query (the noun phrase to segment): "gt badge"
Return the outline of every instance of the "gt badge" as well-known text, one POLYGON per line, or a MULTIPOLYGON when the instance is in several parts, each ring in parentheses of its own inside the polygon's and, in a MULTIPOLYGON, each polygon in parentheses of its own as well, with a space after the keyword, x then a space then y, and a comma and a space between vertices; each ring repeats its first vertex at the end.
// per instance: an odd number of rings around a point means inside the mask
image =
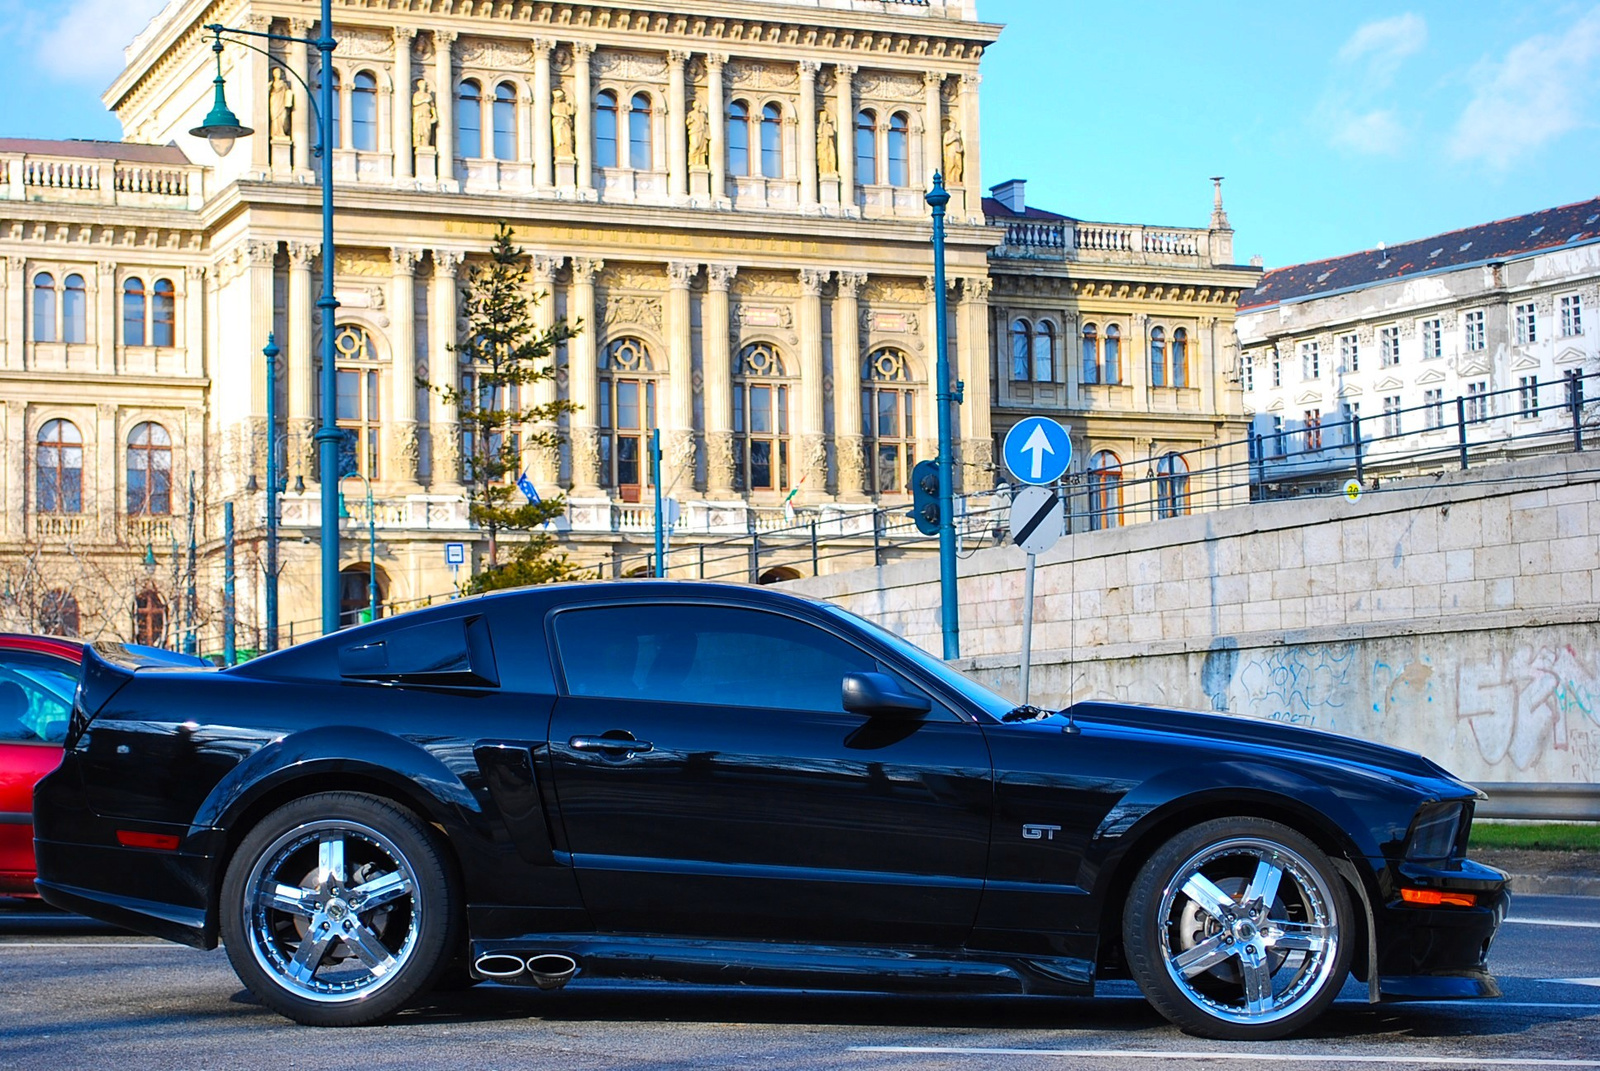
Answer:
POLYGON ((1060 831, 1062 827, 1058 825, 1036 824, 1031 823, 1022 825, 1022 835, 1024 839, 1033 840, 1044 839, 1053 841, 1055 832, 1060 831))

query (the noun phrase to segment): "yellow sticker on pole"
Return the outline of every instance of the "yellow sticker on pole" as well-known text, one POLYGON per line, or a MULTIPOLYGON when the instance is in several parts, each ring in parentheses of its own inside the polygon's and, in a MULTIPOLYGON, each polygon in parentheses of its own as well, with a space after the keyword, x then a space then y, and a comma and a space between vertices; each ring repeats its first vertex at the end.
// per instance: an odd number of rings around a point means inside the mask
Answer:
POLYGON ((1350 479, 1343 485, 1343 492, 1346 498, 1352 503, 1356 502, 1360 499, 1362 492, 1361 483, 1355 479, 1350 479))

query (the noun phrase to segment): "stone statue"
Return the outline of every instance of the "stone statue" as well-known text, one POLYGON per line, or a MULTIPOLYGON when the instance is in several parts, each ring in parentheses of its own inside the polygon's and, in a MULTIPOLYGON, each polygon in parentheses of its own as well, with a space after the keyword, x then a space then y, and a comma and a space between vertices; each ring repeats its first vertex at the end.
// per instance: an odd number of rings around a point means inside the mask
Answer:
POLYGON ((574 138, 574 124, 575 108, 567 99, 564 90, 557 88, 552 92, 552 133, 555 157, 559 161, 570 161, 575 159, 574 138))
POLYGON ((273 66, 269 88, 269 122, 270 133, 273 138, 289 138, 291 134, 291 113, 295 105, 293 88, 285 79, 281 68, 273 66))
POLYGON ((433 148, 438 118, 434 95, 425 80, 420 78, 416 80, 412 101, 412 131, 413 147, 417 149, 433 148))
POLYGON ((709 121, 704 103, 697 101, 691 109, 686 121, 688 138, 688 162, 690 167, 695 168, 708 169, 710 160, 709 137, 709 121))
POLYGON ((819 113, 817 127, 817 158, 819 171, 822 176, 838 176, 838 166, 836 133, 832 118, 825 109, 819 113))
POLYGON ((964 180, 964 145, 960 132, 952 125, 946 130, 943 140, 943 150, 944 180, 946 185, 962 185, 964 180))

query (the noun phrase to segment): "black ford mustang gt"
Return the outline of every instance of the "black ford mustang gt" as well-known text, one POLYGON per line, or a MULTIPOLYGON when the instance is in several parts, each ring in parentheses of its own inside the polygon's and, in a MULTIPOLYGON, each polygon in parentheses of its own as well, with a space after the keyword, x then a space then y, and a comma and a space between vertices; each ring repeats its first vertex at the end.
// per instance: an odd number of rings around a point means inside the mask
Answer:
POLYGON ((888 632, 830 606, 749 587, 632 581, 532 589, 454 602, 323 638, 222 672, 147 665, 114 645, 88 653, 63 765, 39 784, 34 806, 40 893, 56 905, 204 949, 223 941, 239 977, 267 1005, 304 1024, 356 1025, 386 1017, 444 978, 559 987, 577 975, 868 989, 1089 994, 1098 978, 1132 976, 1161 1014, 1194 1033, 1245 1040, 1283 1036, 1322 1013, 1352 970, 1375 999, 1497 996, 1485 958, 1510 896, 1505 875, 1463 858, 1476 792, 1417 754, 1256 720, 1092 702, 1055 714, 1009 703, 888 632))

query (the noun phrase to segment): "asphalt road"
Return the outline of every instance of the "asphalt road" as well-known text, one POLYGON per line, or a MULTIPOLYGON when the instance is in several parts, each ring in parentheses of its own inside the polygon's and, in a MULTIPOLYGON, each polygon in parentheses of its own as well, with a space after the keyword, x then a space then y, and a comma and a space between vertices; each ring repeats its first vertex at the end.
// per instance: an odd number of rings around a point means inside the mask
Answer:
POLYGON ((1600 1068, 1600 898, 1520 896, 1491 956, 1506 997, 1488 1002, 1367 1006, 1353 984, 1313 1032, 1285 1041, 1248 1045, 1192 1039, 1164 1022, 1126 985, 1107 986, 1096 1000, 871 996, 606 984, 579 980, 557 994, 490 986, 435 999, 382 1027, 337 1032, 299 1027, 261 1008, 239 984, 221 950, 209 953, 91 928, 23 906, 0 904, 0 1067, 33 1071, 357 1067, 364 1071, 422 1068, 692 1069, 743 1068, 1048 1071, 1166 1069, 1236 1065, 1310 1071, 1350 1068, 1600 1068))

